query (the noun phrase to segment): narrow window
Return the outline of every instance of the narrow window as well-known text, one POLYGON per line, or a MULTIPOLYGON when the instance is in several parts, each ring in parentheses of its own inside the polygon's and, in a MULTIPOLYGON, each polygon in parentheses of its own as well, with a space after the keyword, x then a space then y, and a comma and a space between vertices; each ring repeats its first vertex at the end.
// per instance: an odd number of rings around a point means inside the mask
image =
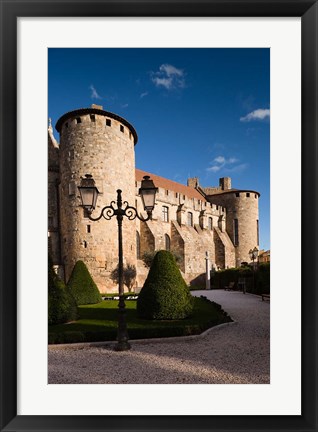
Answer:
POLYGON ((120 125, 120 130, 123 134, 124 132, 124 126, 122 125, 120 125))
POLYGON ((75 181, 72 180, 69 184, 69 195, 74 195, 76 192, 76 186, 75 181))
POLYGON ((240 193, 235 193, 236 198, 237 197, 240 197, 240 193))
POLYGON ((87 248, 87 242, 85 241, 83 241, 83 244, 84 248, 87 248))
POLYGON ((257 222, 257 245, 259 245, 259 220, 255 221, 257 222))
POLYGON ((183 195, 183 200, 185 200, 185 195, 183 195))
POLYGON ((106 126, 111 126, 111 119, 106 119, 106 126))
POLYGON ((136 253, 137 259, 140 259, 140 235, 138 231, 136 231, 136 253))
POLYGON ((86 229, 87 233, 91 233, 91 225, 87 225, 86 229))
POLYGON ((255 194, 255 199, 257 199, 257 194, 255 194))
POLYGON ((250 197, 250 193, 246 193, 246 197, 250 197))
POLYGON ((233 223, 234 225, 234 244, 236 247, 239 243, 238 230, 238 219, 234 219, 233 223))
POLYGON ((177 199, 178 197, 178 193, 176 191, 175 196, 177 199))
POLYGON ((212 230, 213 228, 213 219, 210 217, 208 220, 208 226, 209 230, 212 230))
POLYGON ((165 250, 170 251, 170 238, 168 234, 165 234, 165 250))
POLYGON ((188 212, 187 217, 188 226, 193 226, 193 214, 190 212, 188 212))
POLYGON ((162 218, 164 222, 168 222, 169 220, 169 208, 165 206, 163 206, 162 209, 162 218))
POLYGON ((91 114, 90 117, 91 122, 95 122, 96 118, 95 120, 95 115, 93 114, 91 114))
POLYGON ((131 139, 132 138, 132 134, 129 130, 129 138, 131 139))
POLYGON ((77 116, 76 121, 77 124, 81 123, 81 119, 82 118, 78 117, 77 116))
POLYGON ((166 190, 165 193, 168 197, 169 194, 169 190, 166 190))

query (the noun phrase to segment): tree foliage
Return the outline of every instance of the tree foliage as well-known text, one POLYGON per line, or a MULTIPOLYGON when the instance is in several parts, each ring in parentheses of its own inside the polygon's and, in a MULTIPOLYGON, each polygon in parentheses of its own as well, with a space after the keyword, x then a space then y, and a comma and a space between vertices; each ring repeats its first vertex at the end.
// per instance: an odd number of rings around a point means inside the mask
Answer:
MULTIPOLYGON (((129 292, 133 292, 132 291, 136 278, 136 267, 132 264, 127 264, 123 269, 123 275, 124 283, 127 287, 129 292)), ((119 282, 119 275, 118 264, 117 267, 112 271, 110 276, 114 283, 118 284, 119 282)))

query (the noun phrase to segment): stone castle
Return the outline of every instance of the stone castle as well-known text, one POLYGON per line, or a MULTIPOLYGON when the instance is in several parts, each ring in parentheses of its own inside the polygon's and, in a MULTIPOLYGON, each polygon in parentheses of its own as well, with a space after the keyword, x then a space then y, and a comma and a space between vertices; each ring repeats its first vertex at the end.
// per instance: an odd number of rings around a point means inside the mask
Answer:
POLYGON ((49 251, 56 269, 67 283, 76 261, 83 259, 101 292, 113 292, 116 288, 109 275, 118 264, 117 225, 116 218, 94 222, 90 221, 81 206, 78 187, 84 174, 92 174, 100 193, 93 216, 99 215, 102 208, 116 200, 116 190, 121 188, 123 200, 138 209, 139 214, 145 214, 138 192, 143 176, 149 175, 158 189, 152 221, 144 222, 123 218, 124 263, 135 264, 137 271, 136 287, 141 287, 148 271, 141 259, 144 253, 163 249, 170 250, 180 257, 179 267, 187 282, 195 284, 206 271, 206 255, 215 268, 237 267, 243 262, 250 262, 249 251, 259 244, 258 202, 260 194, 256 191, 232 189, 230 177, 220 178, 218 187, 200 187, 198 178, 192 178, 184 185, 135 168, 135 155, 134 148, 138 139, 135 129, 127 120, 96 105, 89 108, 79 109, 65 114, 57 121, 56 128, 60 135, 60 143, 55 139, 51 123, 48 129, 48 229, 49 251))

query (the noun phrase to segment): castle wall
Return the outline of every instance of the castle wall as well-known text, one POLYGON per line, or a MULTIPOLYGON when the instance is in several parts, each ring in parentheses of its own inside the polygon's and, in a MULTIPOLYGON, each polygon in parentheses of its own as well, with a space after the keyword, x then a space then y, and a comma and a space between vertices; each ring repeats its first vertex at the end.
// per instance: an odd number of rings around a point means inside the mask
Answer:
POLYGON ((48 133, 48 250, 52 260, 53 264, 57 266, 61 263, 59 226, 59 198, 58 194, 59 180, 59 148, 52 131, 52 127, 50 125, 48 133))
MULTIPOLYGON (((109 291, 115 286, 109 277, 112 270, 118 265, 118 233, 116 216, 109 220, 102 219, 96 222, 90 221, 84 214, 77 187, 80 185, 81 177, 88 173, 93 176, 100 193, 95 211, 91 217, 99 216, 101 209, 117 199, 116 189, 122 189, 122 201, 128 201, 130 205, 135 205, 135 175, 134 136, 129 128, 118 119, 106 116, 102 110, 100 115, 96 109, 90 111, 86 109, 85 114, 81 114, 77 111, 69 114, 59 126, 60 134, 60 177, 62 258, 65 268, 65 276, 67 281, 77 260, 83 260, 86 264, 101 292, 109 291)), ((124 260, 136 265, 136 235, 134 222, 123 219, 123 243, 124 260)))
MULTIPOLYGON (((181 260, 179 266, 186 281, 189 283, 205 272, 206 268, 205 253, 209 252, 210 261, 214 264, 216 259, 215 254, 215 248, 213 236, 213 227, 217 226, 220 216, 226 214, 225 210, 222 206, 212 205, 203 199, 190 198, 185 195, 160 187, 156 197, 156 203, 152 220, 145 223, 137 221, 137 229, 140 234, 141 243, 140 248, 141 255, 146 251, 156 251, 162 249, 166 249, 166 241, 165 236, 168 235, 170 240, 170 251, 178 255, 181 260), (192 226, 189 226, 188 212, 192 213, 192 226), (182 212, 182 216, 180 219, 180 212, 182 212)), ((137 199, 137 209, 142 208, 139 196, 137 199)), ((143 278, 139 277, 138 282, 143 284, 143 278)), ((137 191, 140 186, 140 182, 136 182, 137 191)))
MULTIPOLYGON (((122 199, 138 209, 138 213, 146 217, 138 192, 141 185, 141 176, 148 174, 135 168, 134 145, 137 139, 136 132, 126 120, 96 107, 78 110, 66 114, 58 121, 57 128, 60 133, 60 146, 54 139, 51 126, 49 130, 49 166, 48 183, 49 203, 48 209, 49 223, 49 248, 55 265, 63 265, 65 269, 65 281, 69 279, 76 261, 83 259, 101 292, 117 291, 118 287, 110 279, 111 272, 118 265, 118 230, 116 216, 109 220, 102 219, 96 222, 91 221, 84 213, 77 188, 85 174, 92 174, 100 193, 93 217, 99 216, 102 208, 117 199, 116 189, 122 189, 122 199)), ((142 286, 148 272, 141 259, 144 252, 151 252, 168 248, 181 258, 179 266, 187 283, 195 283, 206 270, 206 251, 211 262, 215 267, 224 268, 238 266, 243 261, 250 261, 248 251, 258 245, 258 192, 231 190, 231 178, 222 178, 218 188, 200 188, 197 178, 189 179, 187 186, 151 174, 158 190, 152 221, 142 222, 137 219, 131 221, 124 217, 123 224, 123 247, 124 263, 136 265, 137 269, 136 287, 142 286), (238 220, 238 237, 234 231, 234 220, 238 220), (211 194, 205 197, 204 192, 211 194)))

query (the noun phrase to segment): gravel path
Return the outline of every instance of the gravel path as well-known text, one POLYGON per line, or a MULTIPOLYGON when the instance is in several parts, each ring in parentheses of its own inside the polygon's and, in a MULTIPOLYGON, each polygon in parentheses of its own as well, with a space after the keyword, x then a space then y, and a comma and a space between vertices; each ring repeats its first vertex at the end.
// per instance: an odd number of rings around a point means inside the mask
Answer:
POLYGON ((184 338, 173 338, 169 341, 164 339, 153 341, 131 341, 132 350, 124 352, 114 352, 112 342, 97 346, 86 344, 77 345, 49 346, 48 365, 48 383, 91 384, 180 384, 184 383, 205 384, 264 384, 270 382, 270 306, 268 301, 262 302, 260 298, 252 295, 220 290, 194 292, 196 296, 203 295, 223 306, 235 322, 210 329, 203 336, 184 338))

